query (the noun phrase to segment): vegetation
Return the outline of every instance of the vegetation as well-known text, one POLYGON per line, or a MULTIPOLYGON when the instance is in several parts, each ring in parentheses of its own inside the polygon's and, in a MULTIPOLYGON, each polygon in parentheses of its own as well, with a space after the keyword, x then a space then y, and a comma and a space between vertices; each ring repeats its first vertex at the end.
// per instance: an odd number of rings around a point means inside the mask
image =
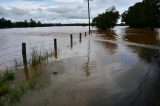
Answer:
POLYGON ((51 52, 47 51, 42 53, 41 50, 39 53, 38 51, 35 47, 34 49, 33 47, 31 55, 31 59, 30 62, 31 60, 31 65, 34 66, 39 64, 43 61, 47 60, 48 58, 53 56, 53 51, 49 51, 51 52))
POLYGON ((1 19, 0 17, 0 28, 5 28, 18 27, 33 27, 42 26, 41 22, 39 21, 37 22, 32 19, 31 18, 29 22, 26 21, 28 20, 26 20, 23 22, 11 22, 11 20, 7 20, 2 17, 1 19))
POLYGON ((12 71, 8 71, 6 72, 2 75, 0 75, 0 97, 4 95, 9 92, 9 83, 7 83, 13 80, 15 76, 13 72, 12 71))
POLYGON ((38 89, 40 88, 37 87, 36 89, 37 83, 40 79, 42 76, 42 71, 37 71, 39 72, 35 73, 34 74, 30 79, 30 80, 23 81, 17 82, 12 83, 14 82, 12 82, 15 76, 15 73, 12 71, 9 71, 5 72, 2 76, 1 74, 0 81, 0 106, 11 106, 15 104, 15 103, 20 101, 23 95, 27 92, 31 90, 38 89))
MULTIPOLYGON (((0 74, 0 106, 8 106, 13 105, 21 100, 22 96, 27 92, 31 90, 32 90, 36 89, 38 85, 37 84, 39 83, 37 83, 42 75, 42 71, 38 70, 39 71, 36 71, 32 77, 29 78, 31 79, 24 81, 17 81, 19 82, 13 81, 15 77, 15 75, 14 71, 7 71, 2 74, 0 74)), ((43 61, 48 60, 48 58, 52 56, 53 54, 53 52, 42 52, 44 53, 39 52, 36 48, 33 48, 31 56, 31 65, 34 66, 35 66, 43 61)))
POLYGON ((136 3, 134 6, 129 7, 129 9, 122 14, 122 22, 124 22, 131 27, 136 28, 150 27, 152 29, 155 27, 160 27, 160 12, 158 4, 158 0, 144 0, 141 2, 136 3))
POLYGON ((98 15, 98 16, 94 18, 92 22, 94 26, 95 25, 98 29, 103 30, 114 27, 115 26, 117 21, 119 18, 119 12, 115 10, 117 9, 114 7, 112 7, 108 9, 107 8, 106 12, 103 13, 98 15))
POLYGON ((13 22, 10 20, 6 20, 6 19, 2 17, 1 19, 0 17, 0 28, 14 28, 29 27, 41 27, 56 26, 88 26, 89 24, 84 23, 80 23, 68 24, 54 23, 46 23, 42 24, 40 21, 36 22, 35 20, 31 19, 29 20, 31 21, 24 20, 26 21, 20 22, 13 22))

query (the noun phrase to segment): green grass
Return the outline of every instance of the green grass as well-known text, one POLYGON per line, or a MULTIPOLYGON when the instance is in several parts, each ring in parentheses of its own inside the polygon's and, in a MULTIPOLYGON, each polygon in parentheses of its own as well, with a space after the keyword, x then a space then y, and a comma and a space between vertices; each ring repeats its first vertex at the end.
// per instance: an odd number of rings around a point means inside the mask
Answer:
POLYGON ((0 83, 0 106, 11 106, 18 102, 22 99, 24 94, 31 90, 34 90, 38 88, 36 88, 37 84, 38 80, 39 82, 41 75, 42 77, 42 73, 41 71, 37 71, 30 79, 31 80, 27 80, 19 82, 14 82, 13 84, 12 80, 14 79, 15 75, 15 73, 11 72, 5 72, 2 76, 1 74, 0 80, 1 78, 0 83))
POLYGON ((40 63, 40 60, 38 51, 35 49, 33 49, 31 55, 31 65, 34 66, 40 63))
MULTIPOLYGON (((12 71, 6 71, 5 73, 1 74, 0 75, 0 106, 10 106, 14 105, 17 101, 18 103, 22 98, 24 94, 30 90, 32 90, 36 89, 37 82, 38 82, 42 74, 39 70, 38 73, 34 74, 30 79, 31 80, 28 80, 16 83, 12 81, 15 79, 15 73, 12 71)), ((45 51, 42 53, 43 52, 38 52, 38 50, 37 49, 33 49, 31 54, 31 58, 30 63, 31 61, 31 66, 35 66, 39 64, 43 61, 48 60, 48 58, 53 56, 53 51, 47 52, 49 51, 45 51)))
POLYGON ((4 95, 9 92, 10 82, 11 81, 13 81, 15 77, 15 76, 14 72, 10 71, 8 71, 0 75, 0 97, 4 95))
POLYGON ((12 81, 15 77, 15 73, 11 71, 8 71, 4 73, 2 77, 2 81, 12 81))
POLYGON ((31 59, 30 62, 31 60, 31 65, 34 66, 38 65, 39 64, 43 61, 48 60, 48 58, 53 56, 53 52, 51 51, 44 51, 42 54, 41 50, 39 53, 37 49, 33 48, 32 51, 31 55, 31 59))

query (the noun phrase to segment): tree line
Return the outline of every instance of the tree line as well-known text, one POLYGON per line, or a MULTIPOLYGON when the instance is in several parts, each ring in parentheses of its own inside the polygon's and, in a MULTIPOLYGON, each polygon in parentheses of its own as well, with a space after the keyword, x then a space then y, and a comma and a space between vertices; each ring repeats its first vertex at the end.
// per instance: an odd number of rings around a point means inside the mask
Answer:
POLYGON ((92 22, 97 28, 102 30, 114 27, 116 25, 117 21, 121 15, 122 20, 121 20, 123 24, 125 24, 133 28, 143 28, 147 27, 152 29, 152 30, 156 27, 160 27, 160 1, 158 0, 144 0, 141 2, 139 2, 132 6, 128 8, 129 9, 120 15, 119 14, 119 13, 114 6, 106 10, 104 13, 100 14, 94 18, 92 22))
MULTIPOLYGON (((143 28, 148 27, 152 29, 152 30, 156 27, 160 27, 160 1, 158 0, 144 0, 141 2, 139 2, 128 8, 125 12, 120 15, 119 13, 114 6, 113 6, 105 11, 105 12, 93 18, 92 22, 92 26, 96 26, 99 29, 103 30, 111 28, 117 25, 117 20, 121 17, 122 21, 121 19, 122 24, 120 25, 124 25, 124 24, 134 28, 143 28)), ((39 21, 37 22, 31 18, 30 21, 25 20, 24 22, 11 22, 11 20, 7 20, 2 17, 1 19, 0 17, 0 28, 20 27, 37 27, 54 26, 88 26, 88 24, 67 24, 63 24, 59 23, 55 24, 41 24, 41 22, 39 21)))
POLYGON ((36 22, 35 20, 31 19, 30 20, 30 21, 25 20, 24 22, 18 21, 20 22, 13 22, 10 20, 6 20, 6 19, 2 17, 1 19, 0 17, 0 28, 6 28, 19 27, 38 27, 42 26, 41 22, 40 21, 36 22))
POLYGON ((35 20, 31 19, 29 20, 31 21, 24 20, 26 21, 13 22, 10 20, 6 20, 6 19, 2 17, 1 19, 0 17, 0 28, 19 28, 23 27, 21 28, 26 27, 43 27, 58 26, 87 26, 90 24, 82 23, 76 23, 68 24, 54 23, 43 23, 43 25, 40 21, 36 22, 35 20))

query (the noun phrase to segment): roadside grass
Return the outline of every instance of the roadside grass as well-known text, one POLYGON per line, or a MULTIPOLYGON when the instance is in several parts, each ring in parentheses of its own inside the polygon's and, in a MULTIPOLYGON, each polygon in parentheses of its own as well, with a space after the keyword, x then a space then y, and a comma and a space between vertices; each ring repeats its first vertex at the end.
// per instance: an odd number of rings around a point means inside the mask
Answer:
POLYGON ((40 78, 42 75, 42 71, 38 71, 32 75, 32 77, 28 80, 17 82, 13 82, 13 81, 15 77, 15 73, 11 71, 6 71, 8 72, 3 73, 3 76, 1 73, 0 82, 0 106, 13 106, 22 99, 24 94, 31 90, 36 90, 37 83, 40 79, 40 78))
MULTIPOLYGON (((39 88, 35 86, 38 86, 37 82, 39 82, 41 78, 43 72, 41 71, 43 70, 33 70, 36 72, 29 78, 31 79, 23 81, 17 82, 16 83, 15 77, 16 71, 12 70, 8 71, 7 70, 3 72, 5 73, 0 73, 0 106, 13 106, 22 99, 23 95, 27 92, 31 90, 39 89, 39 88)), ((41 64, 42 61, 48 61, 48 59, 54 55, 53 51, 44 51, 42 52, 35 48, 32 49, 31 57, 30 61, 31 67, 33 67, 39 64, 41 64)))
POLYGON ((32 49, 31 57, 30 61, 32 66, 35 66, 39 64, 43 61, 48 60, 48 58, 52 57, 54 53, 52 52, 54 51, 50 51, 40 52, 42 51, 38 52, 39 51, 35 48, 32 49))
POLYGON ((9 92, 9 88, 10 82, 14 80, 15 76, 15 73, 12 71, 6 71, 5 73, 1 74, 0 75, 0 97, 4 95, 9 92))

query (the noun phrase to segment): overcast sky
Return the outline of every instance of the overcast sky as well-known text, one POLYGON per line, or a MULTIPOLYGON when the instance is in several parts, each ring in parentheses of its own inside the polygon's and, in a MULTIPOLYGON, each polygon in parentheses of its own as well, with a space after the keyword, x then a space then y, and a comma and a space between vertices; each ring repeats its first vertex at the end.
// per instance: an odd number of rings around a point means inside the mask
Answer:
MULTIPOLYGON (((28 20, 32 18, 33 19, 37 21, 41 21, 43 23, 81 23, 88 22, 87 17, 87 0, 0 0, 0 17, 5 17, 3 18, 9 19, 13 21, 19 21, 28 20)), ((128 7, 133 5, 137 2, 141 2, 143 0, 92 0, 91 2, 90 0, 91 16, 92 17, 93 17, 100 13, 104 12, 106 9, 114 5, 120 13, 124 12, 128 7)))

